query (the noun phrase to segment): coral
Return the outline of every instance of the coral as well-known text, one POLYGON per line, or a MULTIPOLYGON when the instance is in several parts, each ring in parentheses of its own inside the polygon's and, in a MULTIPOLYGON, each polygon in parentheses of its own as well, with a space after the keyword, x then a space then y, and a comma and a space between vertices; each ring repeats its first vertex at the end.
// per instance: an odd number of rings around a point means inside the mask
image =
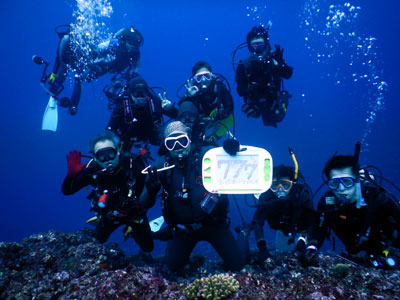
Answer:
POLYGON ((183 292, 188 299, 209 299, 216 300, 225 299, 237 290, 239 289, 239 282, 232 276, 228 274, 219 274, 208 277, 204 277, 193 281, 190 285, 185 288, 183 292))
MULTIPOLYGON (((223 273, 223 263, 218 260, 210 260, 198 255, 193 255, 182 274, 171 274, 162 261, 163 257, 153 257, 147 253, 127 257, 116 243, 99 244, 94 237, 92 230, 84 229, 75 233, 67 233, 52 231, 33 235, 19 243, 0 243, 0 299, 18 300, 33 299, 68 299, 103 300, 122 299, 126 300, 155 299, 159 300, 176 299, 180 300, 189 299, 273 299, 277 300, 298 299, 324 299, 347 300, 382 299, 400 300, 400 271, 396 269, 381 269, 369 268, 332 253, 319 253, 319 266, 304 268, 291 253, 271 252, 271 256, 262 265, 254 264, 247 265, 241 272, 234 274, 223 273)), ((396 256, 396 261, 400 261, 400 256, 396 256)))

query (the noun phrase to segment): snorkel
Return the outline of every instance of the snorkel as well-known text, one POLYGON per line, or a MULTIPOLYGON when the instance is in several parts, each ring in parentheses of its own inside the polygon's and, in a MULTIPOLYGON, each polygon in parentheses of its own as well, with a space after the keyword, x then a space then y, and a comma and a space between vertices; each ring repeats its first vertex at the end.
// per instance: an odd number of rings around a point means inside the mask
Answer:
POLYGON ((366 204, 363 197, 362 198, 361 184, 360 180, 359 163, 358 164, 360 154, 361 144, 360 142, 356 142, 354 154, 354 162, 353 171, 356 177, 355 185, 356 189, 356 198, 357 196, 356 204, 356 208, 358 209, 362 207, 360 206, 365 206, 366 204))
POLYGON ((291 147, 288 147, 289 152, 291 156, 295 166, 295 170, 293 180, 293 184, 296 184, 297 183, 298 175, 299 168, 298 167, 298 163, 294 153, 291 147))

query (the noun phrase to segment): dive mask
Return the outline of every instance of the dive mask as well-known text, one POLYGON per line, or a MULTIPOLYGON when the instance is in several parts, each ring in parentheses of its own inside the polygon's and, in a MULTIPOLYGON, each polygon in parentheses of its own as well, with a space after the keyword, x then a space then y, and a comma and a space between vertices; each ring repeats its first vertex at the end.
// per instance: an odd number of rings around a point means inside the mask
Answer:
POLYGON ((340 184, 341 184, 346 188, 350 188, 354 186, 356 179, 352 177, 341 177, 339 178, 335 178, 331 179, 328 181, 328 185, 331 190, 335 190, 339 188, 340 184))
POLYGON ((166 148, 170 151, 172 151, 182 149, 186 149, 190 144, 190 140, 187 134, 182 134, 181 135, 169 137, 165 138, 164 143, 166 148))
POLYGON ((250 47, 253 53, 257 55, 259 55, 266 51, 267 47, 266 43, 264 42, 254 42, 250 44, 250 47))
POLYGON ((118 153, 117 149, 116 149, 112 147, 107 147, 97 151, 94 155, 97 161, 103 163, 109 162, 114 161, 118 153))
POLYGON ((147 103, 148 97, 148 93, 146 89, 140 88, 138 89, 134 89, 131 94, 131 98, 133 102, 133 104, 139 106, 143 106, 147 103))
POLYGON ((196 74, 192 77, 192 81, 194 85, 196 85, 199 89, 200 91, 204 91, 208 89, 214 76, 210 71, 204 71, 206 72, 201 72, 196 74))
POLYGON ((276 193, 279 189, 280 187, 284 192, 288 192, 292 188, 293 182, 293 181, 285 179, 280 179, 278 180, 274 179, 276 180, 272 180, 272 183, 270 188, 272 192, 276 193))

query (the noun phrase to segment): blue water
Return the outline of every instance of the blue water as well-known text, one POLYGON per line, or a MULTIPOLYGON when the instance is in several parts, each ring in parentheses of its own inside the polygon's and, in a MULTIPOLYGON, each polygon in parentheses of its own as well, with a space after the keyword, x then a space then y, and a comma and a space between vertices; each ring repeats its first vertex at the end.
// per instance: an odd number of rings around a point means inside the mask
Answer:
MULTIPOLYGON (((236 134, 242 144, 263 147, 271 153, 275 163, 293 164, 286 148, 290 145, 295 152, 301 170, 314 190, 321 184, 321 171, 326 160, 337 150, 343 154, 353 154, 355 141, 363 140, 362 164, 378 165, 386 176, 398 184, 400 173, 400 155, 398 151, 400 131, 399 108, 399 75, 400 65, 398 49, 400 45, 398 12, 400 7, 399 1, 315 1, 311 0, 229 1, 150 1, 112 0, 112 17, 103 19, 110 32, 132 25, 141 31, 145 40, 142 52, 140 72, 151 86, 161 86, 166 89, 170 100, 176 101, 175 91, 190 75, 193 64, 198 60, 207 60, 216 72, 223 74, 230 82, 235 103, 236 134), (273 23, 270 33, 271 45, 279 44, 285 49, 284 56, 288 64, 294 66, 294 76, 284 84, 292 95, 285 120, 275 128, 263 127, 261 120, 247 119, 240 110, 242 100, 236 93, 230 55, 237 45, 245 41, 246 34, 253 27, 269 20, 273 23)), ((61 184, 67 172, 65 156, 70 149, 78 149, 87 154, 89 138, 103 130, 108 121, 110 113, 107 109, 107 101, 101 90, 111 77, 106 76, 95 82, 84 85, 78 114, 72 118, 64 109, 60 113, 57 133, 41 131, 41 119, 48 99, 39 84, 42 69, 31 62, 32 55, 39 54, 51 62, 55 59, 58 37, 53 31, 54 26, 75 22, 76 1, 22 0, 18 1, 2 1, 0 5, 0 58, 1 108, 0 112, 1 144, 0 150, 1 178, 0 241, 19 241, 31 234, 48 230, 75 231, 85 226, 85 220, 92 216, 85 191, 66 197, 61 194, 61 184)), ((243 199, 239 198, 241 208, 246 219, 250 220, 254 210, 245 206, 243 199)), ((232 201, 231 214, 233 224, 241 223, 236 207, 232 201)), ((133 252, 138 251, 132 240, 121 246, 133 252)), ((150 218, 159 216, 160 212, 158 205, 149 212, 150 218)), ((237 58, 244 58, 248 53, 245 49, 238 52, 237 58)), ((119 230, 112 237, 111 241, 121 241, 119 230)), ((160 252, 165 245, 158 242, 156 252, 160 252)), ((273 233, 266 230, 269 237, 273 238, 273 233)))

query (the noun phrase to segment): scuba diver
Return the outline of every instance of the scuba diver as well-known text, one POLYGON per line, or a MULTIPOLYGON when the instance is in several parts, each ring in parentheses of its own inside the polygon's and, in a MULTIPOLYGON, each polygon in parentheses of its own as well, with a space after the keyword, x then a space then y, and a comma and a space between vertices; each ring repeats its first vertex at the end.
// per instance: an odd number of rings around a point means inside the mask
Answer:
POLYGON ((57 115, 56 106, 66 107, 71 115, 76 115, 81 93, 81 85, 82 81, 89 82, 102 76, 108 73, 120 73, 126 70, 135 69, 140 58, 140 53, 139 49, 143 44, 143 37, 139 31, 133 28, 122 28, 115 33, 112 38, 97 45, 89 45, 90 51, 89 56, 78 49, 75 49, 74 36, 70 25, 62 25, 55 28, 55 32, 59 35, 60 41, 57 50, 57 55, 52 73, 49 75, 45 74, 49 63, 39 56, 34 55, 33 60, 38 65, 44 64, 45 68, 42 75, 41 83, 45 90, 51 97, 43 121, 42 129, 47 129, 55 131, 57 126, 57 115), (64 89, 64 82, 67 78, 68 74, 74 72, 74 89, 71 97, 59 97, 64 89))
POLYGON ((109 131, 96 137, 90 141, 90 148, 93 158, 87 163, 81 164, 81 153, 73 150, 67 155, 68 173, 62 185, 62 191, 64 195, 70 195, 89 185, 94 187, 88 197, 91 201, 91 210, 96 212, 96 216, 87 222, 96 225, 95 234, 100 243, 105 243, 109 237, 119 226, 124 225, 133 229, 129 233, 144 252, 151 252, 153 248, 153 241, 146 211, 155 204, 147 202, 140 198, 147 177, 141 171, 145 165, 141 156, 119 151, 119 139, 109 131))
POLYGON ((328 236, 331 229, 343 243, 346 251, 345 256, 352 261, 371 266, 385 268, 399 267, 389 251, 392 247, 400 249, 400 202, 378 182, 378 177, 392 183, 381 176, 369 172, 368 167, 360 168, 359 161, 360 143, 356 143, 355 155, 335 155, 329 159, 324 168, 323 173, 324 183, 328 185, 329 189, 320 199, 317 206, 317 215, 309 235, 309 242, 303 258, 306 264, 317 264, 318 250, 328 236))
POLYGON ((187 111, 192 114, 195 110, 198 115, 194 122, 188 122, 197 133, 192 136, 194 142, 198 142, 203 141, 212 144, 226 134, 234 126, 234 119, 233 115, 234 109, 234 105, 232 97, 229 90, 223 82, 227 80, 221 74, 212 73, 212 68, 206 61, 199 61, 192 67, 192 77, 187 82, 185 86, 186 90, 186 95, 180 99, 179 106, 179 114, 177 118, 185 122, 188 121, 185 115, 187 111), (194 104, 195 108, 189 103, 190 102, 194 104))
POLYGON ((260 196, 252 222, 252 228, 255 234, 256 244, 259 251, 257 259, 262 265, 265 259, 270 255, 265 241, 263 227, 266 219, 271 229, 280 231, 287 239, 286 245, 283 245, 283 249, 292 244, 295 252, 304 250, 306 237, 304 232, 310 227, 309 220, 310 213, 313 209, 312 198, 311 192, 303 177, 299 172, 296 163, 296 169, 284 165, 280 165, 273 168, 273 178, 271 188, 260 196))
MULTIPOLYGON (((239 236, 238 240, 235 240, 229 225, 229 220, 227 216, 229 203, 226 195, 213 194, 206 191, 202 183, 201 174, 201 167, 203 154, 214 146, 193 143, 190 138, 191 129, 179 121, 173 121, 166 126, 164 132, 164 145, 167 150, 166 154, 159 157, 148 169, 157 174, 163 188, 161 200, 162 213, 171 235, 168 239, 166 249, 165 260, 168 268, 172 271, 180 271, 185 266, 194 247, 200 241, 207 241, 214 247, 223 260, 226 267, 231 270, 240 270, 245 263, 244 249, 248 238, 239 236)), ((150 198, 155 198, 158 190, 149 190, 149 184, 144 189, 143 195, 151 194, 150 198)), ((147 200, 151 203, 155 200, 147 200)))
MULTIPOLYGON (((237 84, 237 93, 245 100, 241 110, 249 117, 256 118, 261 116, 263 121, 264 126, 272 126, 276 128, 278 123, 282 121, 286 114, 288 104, 288 100, 291 96, 288 92, 283 89, 283 79, 289 79, 292 75, 293 71, 293 67, 287 65, 283 57, 284 49, 275 44, 275 51, 271 50, 268 33, 271 23, 268 23, 266 29, 262 26, 255 27, 247 34, 246 43, 251 56, 239 62, 236 71, 235 80, 237 84)), ((240 48, 245 44, 240 44, 234 53, 240 48)))
POLYGON ((166 94, 157 96, 142 77, 138 73, 134 73, 126 88, 122 89, 118 97, 115 101, 114 109, 106 129, 113 132, 121 139, 122 149, 125 151, 130 151, 133 145, 138 142, 159 146, 162 140, 163 118, 163 114, 171 118, 176 118, 178 113, 177 109, 170 101, 166 99, 166 94))

